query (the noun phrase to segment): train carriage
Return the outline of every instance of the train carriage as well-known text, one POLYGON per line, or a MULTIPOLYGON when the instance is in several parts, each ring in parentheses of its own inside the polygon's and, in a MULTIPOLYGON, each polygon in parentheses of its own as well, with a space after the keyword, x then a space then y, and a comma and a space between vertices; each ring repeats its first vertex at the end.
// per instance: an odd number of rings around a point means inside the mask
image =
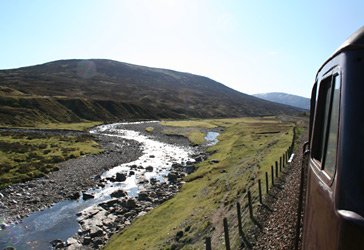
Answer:
POLYGON ((302 249, 364 249, 364 27, 353 34, 323 65, 318 71, 313 89, 312 89, 308 148, 305 153, 307 157, 307 180, 306 199, 304 211, 303 236, 302 249))

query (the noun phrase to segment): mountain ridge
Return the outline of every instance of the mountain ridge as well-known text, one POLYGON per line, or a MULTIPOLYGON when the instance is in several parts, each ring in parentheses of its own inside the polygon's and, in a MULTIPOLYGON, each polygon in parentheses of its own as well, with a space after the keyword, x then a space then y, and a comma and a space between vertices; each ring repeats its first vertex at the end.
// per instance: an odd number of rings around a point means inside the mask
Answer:
POLYGON ((0 94, 0 117, 12 110, 16 116, 19 112, 24 115, 28 111, 44 118, 43 120, 69 120, 73 121, 88 120, 102 120, 107 121, 135 119, 152 119, 173 118, 177 119, 190 118, 209 118, 274 115, 299 113, 298 109, 262 100, 237 91, 207 77, 166 69, 148 67, 104 59, 73 59, 69 60, 60 60, 32 66, 13 69, 0 70, 0 88, 14 94, 0 94), (48 113, 40 100, 48 102, 54 109, 62 109, 66 117, 57 117, 48 113), (24 99, 32 99, 37 100, 31 105, 24 99), (89 116, 83 115, 89 112, 89 116), (81 107, 85 107, 82 112, 81 107))
POLYGON ((269 93, 264 93, 254 94, 253 96, 266 100, 295 107, 300 108, 307 110, 311 109, 310 108, 310 99, 308 98, 292 94, 290 94, 282 92, 267 92, 269 93))

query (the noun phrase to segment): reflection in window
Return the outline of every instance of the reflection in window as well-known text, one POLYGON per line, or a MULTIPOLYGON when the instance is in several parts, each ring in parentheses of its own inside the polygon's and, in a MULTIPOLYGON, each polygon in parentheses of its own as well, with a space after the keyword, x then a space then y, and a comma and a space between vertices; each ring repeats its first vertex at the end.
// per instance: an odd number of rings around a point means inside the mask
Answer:
POLYGON ((329 123, 328 135, 325 160, 324 167, 324 171, 331 177, 333 177, 335 172, 336 162, 337 139, 338 135, 339 112, 340 92, 340 80, 339 75, 334 76, 333 86, 334 86, 331 110, 331 115, 329 123))
POLYGON ((322 162, 323 153, 325 144, 324 145, 326 131, 328 120, 329 112, 332 81, 332 76, 320 81, 320 84, 318 92, 318 96, 316 112, 314 128, 314 132, 312 150, 312 155, 317 161, 322 162))

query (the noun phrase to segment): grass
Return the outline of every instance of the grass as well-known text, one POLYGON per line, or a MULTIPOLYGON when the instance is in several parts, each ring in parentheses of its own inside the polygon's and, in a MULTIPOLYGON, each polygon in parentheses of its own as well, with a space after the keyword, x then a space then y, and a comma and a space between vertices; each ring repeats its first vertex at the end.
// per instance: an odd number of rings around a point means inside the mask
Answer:
POLYGON ((176 127, 165 127, 162 132, 167 135, 178 135, 186 137, 190 142, 193 145, 199 145, 205 142, 205 134, 200 128, 186 127, 188 128, 176 127))
POLYGON ((69 136, 19 133, 7 132, 1 132, 0 143, 0 188, 15 183, 27 181, 37 177, 41 177, 52 171, 58 170, 55 164, 72 158, 76 158, 88 154, 97 154, 102 151, 97 143, 93 141, 92 137, 87 135, 81 136, 69 136))
MULTIPOLYGON (((291 143, 293 123, 285 122, 273 117, 264 118, 217 119, 213 120, 166 122, 162 123, 169 126, 180 127, 186 126, 197 129, 205 128, 221 128, 225 131, 218 136, 219 143, 209 148, 211 155, 209 159, 199 164, 197 171, 185 178, 186 182, 179 193, 173 198, 154 209, 144 216, 139 218, 127 229, 113 236, 104 249, 203 249, 204 237, 211 235, 214 249, 223 249, 221 238, 223 234, 222 223, 223 217, 232 218, 235 213, 235 203, 238 197, 244 196, 247 189, 261 177, 274 161, 278 159, 284 153, 291 143), (183 231, 183 237, 176 241, 176 233, 183 231), (220 162, 213 164, 209 163, 212 158, 220 162)), ((231 239, 237 239, 237 232, 231 235, 231 239)), ((231 248, 237 248, 236 241, 231 248)))
POLYGON ((86 121, 88 122, 69 123, 43 123, 37 124, 33 127, 35 128, 40 129, 56 129, 73 130, 84 131, 88 129, 102 124, 102 122, 98 121, 86 121))
POLYGON ((145 131, 148 133, 153 133, 154 129, 154 127, 148 127, 144 129, 146 130, 145 131))

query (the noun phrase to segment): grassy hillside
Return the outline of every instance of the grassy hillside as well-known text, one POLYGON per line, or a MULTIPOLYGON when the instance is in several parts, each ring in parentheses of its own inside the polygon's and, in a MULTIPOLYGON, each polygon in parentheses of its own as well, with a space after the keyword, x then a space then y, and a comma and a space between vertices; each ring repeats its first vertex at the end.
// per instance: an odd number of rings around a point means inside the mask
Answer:
POLYGON ((296 114, 298 109, 265 101, 236 91, 208 78, 196 75, 169 70, 152 68, 134 65, 108 60, 62 60, 41 65, 0 71, 0 125, 14 125, 23 123, 30 124, 35 121, 42 122, 77 122, 85 120, 94 121, 111 121, 127 119, 185 118, 195 117, 199 118, 252 116, 286 114, 296 114))
MULTIPOLYGON (((215 119, 199 121, 167 122, 163 124, 172 127, 211 128, 216 127, 223 128, 224 132, 218 137, 220 143, 208 149, 212 154, 207 161, 198 164, 198 170, 185 178, 186 182, 179 193, 174 197, 153 210, 146 215, 137 219, 132 225, 111 239, 105 249, 200 249, 204 249, 204 237, 211 235, 214 249, 223 249, 222 240, 223 235, 222 222, 223 217, 232 217, 231 213, 235 213, 235 200, 245 194, 247 189, 270 168, 271 164, 281 156, 291 144, 293 123, 273 118, 264 118, 215 119), (211 158, 219 161, 217 163, 210 163, 211 158), (182 237, 177 240, 176 236, 178 232, 182 237)), ((238 236, 231 231, 232 249, 237 249, 236 240, 238 236)))

